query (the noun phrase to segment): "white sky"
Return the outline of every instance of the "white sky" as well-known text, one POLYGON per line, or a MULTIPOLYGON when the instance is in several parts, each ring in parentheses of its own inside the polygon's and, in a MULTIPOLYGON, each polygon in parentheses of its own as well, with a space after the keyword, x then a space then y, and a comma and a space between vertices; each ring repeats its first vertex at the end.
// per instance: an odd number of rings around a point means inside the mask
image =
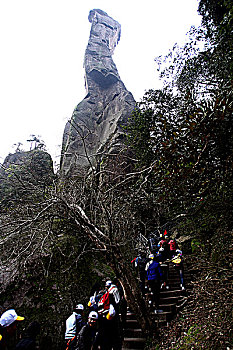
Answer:
POLYGON ((0 163, 2 163, 6 155, 14 152, 13 143, 23 142, 25 151, 29 148, 29 143, 25 142, 31 134, 40 135, 45 142, 48 150, 55 162, 59 162, 60 148, 65 123, 70 118, 75 107, 85 97, 83 63, 86 46, 88 42, 91 25, 88 20, 89 10, 96 8, 102 9, 121 24, 121 39, 115 50, 113 58, 123 82, 128 90, 132 92, 135 99, 139 101, 147 89, 160 87, 157 74, 154 58, 161 54, 166 54, 171 47, 177 42, 182 44, 191 25, 200 25, 201 17, 197 15, 198 0, 85 0, 0 0, 0 44, 1 50, 0 63, 0 163))

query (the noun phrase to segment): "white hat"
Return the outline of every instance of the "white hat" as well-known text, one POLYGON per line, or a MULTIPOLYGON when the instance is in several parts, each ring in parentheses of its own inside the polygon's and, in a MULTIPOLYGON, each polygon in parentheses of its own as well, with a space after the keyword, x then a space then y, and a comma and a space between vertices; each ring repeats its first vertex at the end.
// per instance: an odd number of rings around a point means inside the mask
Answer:
POLYGON ((112 283, 112 282, 113 281, 110 280, 106 281, 105 285, 106 287, 110 287, 112 283))
POLYGON ((88 318, 96 320, 98 319, 98 313, 94 311, 91 311, 88 317, 88 318))
POLYGON ((15 310, 14 309, 10 309, 3 313, 0 319, 0 325, 3 327, 7 327, 13 323, 15 321, 20 321, 24 320, 24 317, 18 316, 15 310))
POLYGON ((154 254, 150 254, 149 257, 150 259, 154 259, 154 254))
POLYGON ((84 310, 84 308, 83 304, 78 304, 77 306, 76 304, 75 310, 84 310))

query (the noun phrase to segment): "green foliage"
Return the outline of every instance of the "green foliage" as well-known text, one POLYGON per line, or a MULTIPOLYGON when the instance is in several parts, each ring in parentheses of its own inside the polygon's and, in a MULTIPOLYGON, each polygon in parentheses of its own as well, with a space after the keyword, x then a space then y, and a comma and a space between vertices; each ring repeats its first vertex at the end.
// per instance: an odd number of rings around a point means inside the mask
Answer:
POLYGON ((152 118, 153 111, 149 109, 142 116, 140 109, 136 108, 133 112, 130 118, 127 126, 123 126, 123 129, 127 132, 126 143, 128 145, 132 145, 136 156, 139 162, 138 162, 137 166, 139 166, 146 162, 148 164, 150 164, 153 155, 151 139, 150 138, 150 132, 152 125, 152 118))
POLYGON ((182 212, 192 214, 198 211, 203 207, 209 208, 215 203, 215 210, 219 219, 222 215, 226 202, 232 207, 227 194, 231 190, 232 176, 231 171, 233 159, 232 121, 231 123, 233 97, 231 88, 217 94, 211 102, 203 100, 195 103, 190 95, 183 97, 174 96, 156 91, 150 91, 145 95, 135 119, 135 115, 132 116, 131 123, 128 129, 128 140, 131 144, 139 163, 143 167, 150 167, 151 171, 147 176, 147 187, 148 195, 153 193, 157 202, 163 202, 168 201, 176 214, 182 212), (137 124, 138 118, 146 120, 146 125, 150 125, 149 135, 141 131, 141 123, 137 124), (145 145, 141 154, 140 153, 140 144, 145 145), (150 123, 147 122, 150 115, 150 123), (148 147, 148 153, 144 148, 148 147))
POLYGON ((182 343, 177 347, 175 349, 183 350, 187 350, 191 348, 195 347, 195 349, 202 349, 203 336, 201 332, 200 333, 201 327, 198 325, 194 325, 190 327, 187 333, 187 334, 182 341, 182 343))
POLYGON ((160 215, 165 215, 168 219, 184 213, 186 217, 190 232, 196 232, 195 226, 201 228, 204 233, 207 229, 214 230, 218 224, 231 227, 233 220, 231 213, 232 205, 230 201, 233 179, 232 175, 233 159, 233 125, 232 121, 233 107, 233 97, 232 80, 233 76, 232 31, 232 9, 228 2, 224 1, 213 2, 202 0, 198 9, 207 15, 203 20, 204 27, 198 29, 192 28, 190 32, 190 40, 182 49, 176 44, 163 61, 162 57, 156 58, 161 70, 161 77, 164 81, 164 89, 159 91, 150 90, 145 94, 136 111, 132 116, 127 127, 127 139, 128 143, 135 153, 137 167, 148 170, 138 186, 145 184, 144 188, 149 197, 153 196, 154 205, 160 204, 160 215), (216 19, 215 14, 219 5, 223 11, 220 19, 216 19))
POLYGON ((197 253, 204 248, 204 244, 200 242, 200 241, 196 239, 192 239, 191 244, 192 253, 195 253, 193 254, 197 253))

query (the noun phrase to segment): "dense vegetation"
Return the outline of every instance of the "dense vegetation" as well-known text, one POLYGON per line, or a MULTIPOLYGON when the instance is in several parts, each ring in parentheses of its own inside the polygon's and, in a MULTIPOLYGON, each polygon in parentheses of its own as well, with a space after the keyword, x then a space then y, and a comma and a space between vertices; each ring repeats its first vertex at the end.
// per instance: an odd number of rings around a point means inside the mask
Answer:
POLYGON ((97 160, 98 166, 86 173, 82 171, 69 178, 53 173, 50 159, 39 149, 28 152, 18 152, 25 160, 13 166, 5 164, 1 171, 0 216, 1 290, 0 302, 3 308, 14 306, 26 316, 27 323, 36 318, 42 323, 42 338, 52 339, 53 349, 58 349, 63 339, 64 321, 77 301, 86 304, 93 284, 108 276, 116 276, 123 283, 131 307, 136 313, 144 331, 153 337, 153 329, 147 308, 143 300, 130 265, 130 261, 141 244, 140 233, 146 238, 153 230, 167 227, 170 233, 178 232, 184 241, 183 248, 193 275, 194 288, 190 295, 187 306, 166 332, 162 330, 152 341, 151 348, 202 349, 222 349, 230 344, 232 333, 231 314, 232 223, 233 161, 232 115, 233 105, 233 62, 232 33, 233 11, 231 1, 200 0, 199 11, 203 19, 203 28, 190 30, 190 41, 182 49, 176 45, 165 58, 156 58, 164 84, 163 90, 147 92, 130 118, 125 131, 126 143, 120 154, 108 154, 97 160))
POLYGON ((232 342, 232 229, 233 219, 232 215, 233 155, 233 125, 232 121, 233 103, 233 30, 233 12, 232 3, 227 1, 204 1, 199 2, 199 11, 203 18, 203 27, 199 29, 192 28, 190 32, 190 40, 182 49, 176 45, 165 58, 160 57, 156 58, 164 84, 164 89, 156 91, 152 90, 148 91, 130 119, 127 142, 134 149, 135 165, 140 170, 147 169, 146 174, 140 183, 145 184, 144 192, 157 209, 158 226, 168 222, 182 235, 191 239, 192 254, 186 258, 194 279, 186 307, 168 328, 161 330, 161 338, 152 345, 159 349, 216 349, 231 348, 232 342))

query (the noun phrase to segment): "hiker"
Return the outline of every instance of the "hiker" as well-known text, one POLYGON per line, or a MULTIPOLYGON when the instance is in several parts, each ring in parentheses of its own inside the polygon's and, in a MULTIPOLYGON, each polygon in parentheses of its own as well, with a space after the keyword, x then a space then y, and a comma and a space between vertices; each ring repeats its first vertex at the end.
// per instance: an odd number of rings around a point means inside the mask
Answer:
POLYGON ((99 340, 98 336, 97 327, 98 313, 94 311, 89 312, 88 321, 82 328, 77 336, 76 343, 74 350, 93 350, 98 349, 99 344, 98 340, 99 340))
POLYGON ((118 310, 115 309, 115 305, 119 306, 118 305, 115 300, 115 295, 117 296, 116 300, 118 300, 118 296, 119 292, 116 285, 112 284, 112 281, 108 280, 105 285, 106 289, 105 293, 100 300, 98 304, 99 322, 99 335, 101 350, 108 350, 112 349, 116 350, 120 350, 121 348, 122 339, 121 334, 122 334, 121 329, 119 314, 118 310))
POLYGON ((113 349, 116 350, 120 350, 122 347, 122 337, 119 321, 119 316, 117 316, 116 312, 112 304, 110 304, 107 313, 101 313, 101 311, 99 311, 99 341, 101 350, 109 350, 113 349))
POLYGON ((149 249, 151 253, 152 254, 156 254, 156 253, 158 250, 158 245, 159 239, 158 235, 156 235, 150 234, 148 238, 149 248, 149 249))
POLYGON ((85 324, 85 323, 82 319, 84 310, 84 306, 82 304, 78 304, 71 315, 66 321, 65 341, 66 345, 66 349, 73 350, 76 343, 76 339, 77 335, 81 329, 85 324))
POLYGON ((163 280, 161 285, 161 289, 169 289, 169 286, 167 282, 168 280, 169 267, 167 259, 168 260, 170 257, 170 248, 168 244, 169 238, 169 237, 166 230, 164 231, 164 235, 161 235, 161 239, 158 245, 159 249, 158 254, 159 258, 158 256, 161 265, 163 276, 163 280))
POLYGON ((176 254, 176 250, 178 249, 178 245, 176 241, 176 240, 171 238, 168 242, 169 250, 169 257, 170 259, 174 257, 176 254))
POLYGON ((139 283, 140 289, 144 297, 145 293, 145 282, 146 274, 145 270, 146 264, 148 260, 146 256, 145 252, 139 252, 139 254, 137 258, 135 260, 135 266, 137 269, 137 270, 139 277, 139 283))
POLYGON ((164 234, 158 244, 158 248, 163 248, 163 253, 162 253, 164 261, 167 259, 169 259, 170 255, 170 249, 168 243, 169 237, 166 230, 165 230, 164 234))
POLYGON ((164 250, 164 248, 159 248, 159 250, 157 254, 156 255, 156 259, 159 263, 162 271, 163 276, 161 280, 161 289, 170 289, 169 285, 168 284, 168 276, 169 268, 168 261, 163 254, 164 250))
POLYGON ((147 263, 146 268, 148 284, 152 292, 152 309, 155 302, 155 308, 156 308, 154 312, 157 313, 162 312, 162 310, 159 310, 160 292, 160 281, 163 276, 162 273, 159 262, 157 261, 157 257, 156 257, 152 254, 150 254, 149 257, 150 261, 147 263))
POLYGON ((107 280, 105 284, 105 287, 109 294, 110 302, 110 304, 112 304, 117 312, 118 312, 120 300, 120 295, 119 291, 117 287, 111 280, 107 280))
POLYGON ((25 317, 20 316, 19 317, 14 309, 9 309, 2 314, 0 318, 0 350, 9 350, 9 344, 11 345, 10 348, 14 348, 12 346, 12 342, 14 342, 14 339, 17 327, 18 321, 23 321, 25 317))
POLYGON ((184 271, 183 260, 182 251, 178 249, 176 251, 176 255, 172 258, 172 262, 174 265, 179 274, 180 280, 180 286, 182 290, 185 290, 184 281, 184 271))
POLYGON ((40 324, 36 321, 31 322, 26 330, 25 336, 19 341, 15 348, 15 350, 35 350, 37 349, 36 342, 36 337, 40 332, 40 324))

